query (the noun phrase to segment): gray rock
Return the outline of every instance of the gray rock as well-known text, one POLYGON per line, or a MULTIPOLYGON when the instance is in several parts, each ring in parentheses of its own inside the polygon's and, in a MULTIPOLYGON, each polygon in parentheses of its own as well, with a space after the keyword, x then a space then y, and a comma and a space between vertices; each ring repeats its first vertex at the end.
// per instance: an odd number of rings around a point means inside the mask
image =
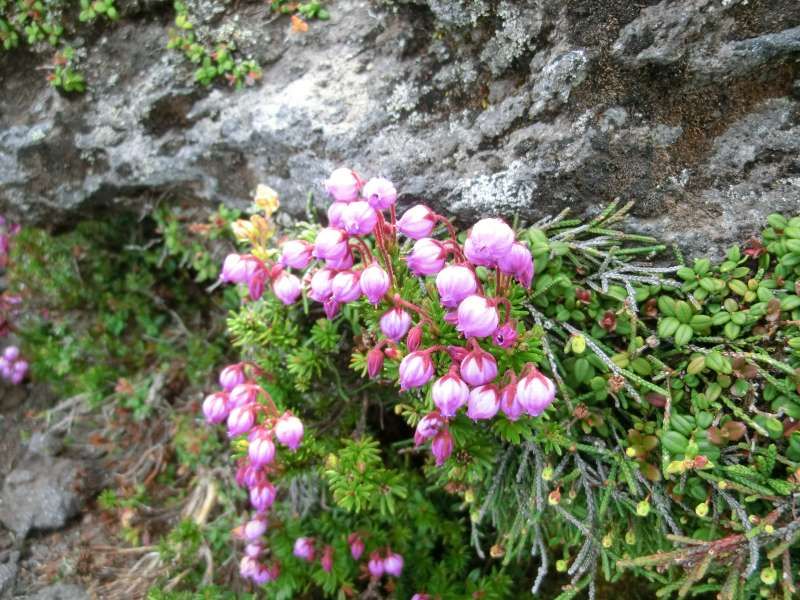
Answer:
POLYGON ((51 432, 34 432, 31 436, 28 442, 28 451, 43 457, 50 457, 55 456, 63 449, 63 439, 58 435, 51 432))
MULTIPOLYGON (((91 91, 67 98, 52 91, 35 68, 39 59, 4 53, 0 63, 0 210, 29 221, 64 222, 74 215, 108 207, 139 210, 150 195, 208 204, 245 205, 258 182, 277 188, 286 212, 302 217, 310 190, 319 206, 327 204, 321 183, 332 168, 347 164, 366 176, 382 174, 398 183, 401 209, 422 199, 466 224, 478 215, 497 214, 529 222, 567 207, 589 215, 614 198, 636 201, 637 227, 688 245, 688 254, 704 252, 710 239, 716 249, 751 233, 771 210, 800 211, 796 140, 800 107, 800 4, 794 0, 697 0, 633 3, 623 0, 558 2, 554 0, 417 0, 413 2, 348 0, 330 2, 331 22, 311 22, 308 34, 293 33, 287 18, 271 15, 263 4, 218 13, 221 4, 195 0, 199 35, 208 41, 228 36, 264 65, 264 79, 254 87, 235 92, 222 87, 200 89, 191 82, 193 66, 164 48, 166 33, 162 18, 121 21, 97 38, 86 35, 84 68, 91 91)), ((165 6, 133 2, 130 14, 149 15, 165 6)))
POLYGON ((56 458, 28 453, 17 467, 7 475, 0 497, 0 522, 19 537, 24 538, 31 529, 45 530, 61 528, 80 511, 86 487, 86 470, 80 461, 64 458, 56 458))
POLYGON ((90 597, 86 590, 77 585, 60 583, 40 589, 36 594, 25 596, 26 600, 89 600, 90 597))
POLYGON ((20 555, 19 551, 13 551, 8 553, 5 557, 0 556, 0 598, 6 598, 10 593, 14 586, 18 569, 18 563, 20 555))

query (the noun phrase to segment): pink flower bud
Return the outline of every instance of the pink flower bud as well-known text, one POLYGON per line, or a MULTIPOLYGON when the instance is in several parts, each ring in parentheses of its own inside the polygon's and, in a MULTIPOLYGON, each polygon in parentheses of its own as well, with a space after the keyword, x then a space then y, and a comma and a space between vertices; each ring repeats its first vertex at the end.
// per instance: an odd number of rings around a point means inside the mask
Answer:
POLYGON ((249 278, 247 282, 249 298, 254 301, 260 299, 263 294, 264 288, 268 276, 266 269, 259 263, 258 267, 249 278))
POLYGON ((321 560, 320 558, 321 565, 324 571, 330 573, 333 567, 333 546, 328 545, 324 548, 321 560))
POLYGON ((260 543, 250 543, 245 546, 244 551, 245 555, 256 559, 260 557, 264 550, 264 546, 260 543))
POLYGON ((411 318, 407 312, 400 308, 396 307, 389 310, 380 318, 380 327, 383 334, 393 341, 398 342, 405 336, 411 324, 411 318))
POLYGON ((380 578, 384 573, 384 562, 379 553, 373 552, 370 556, 368 564, 368 570, 370 575, 375 578, 380 578))
POLYGON ((347 270, 337 273, 333 279, 331 288, 333 298, 340 303, 347 303, 355 300, 359 298, 361 294, 361 289, 359 283, 360 272, 347 270))
POLYGON ((434 373, 434 367, 428 352, 422 351, 418 351, 411 353, 404 357, 399 366, 399 379, 401 387, 401 391, 409 389, 423 386, 431 379, 434 373))
POLYGON ((264 565, 258 565, 257 570, 255 574, 251 576, 251 580, 257 585, 264 585, 273 581, 278 577, 273 574, 273 570, 269 568, 264 565))
POLYGON ((282 248, 282 253, 280 261, 282 265, 301 270, 307 267, 312 257, 313 246, 307 242, 302 240, 291 240, 283 244, 282 248))
POLYGON ((384 567, 384 571, 387 575, 391 575, 397 577, 401 576, 404 564, 403 556, 397 553, 390 552, 383 561, 384 567))
POLYGON ((262 467, 274 461, 275 453, 275 446, 272 440, 272 432, 264 427, 258 427, 249 434, 248 456, 253 466, 258 467, 262 467))
POLYGON ((262 390, 257 384, 246 382, 233 387, 229 395, 230 408, 251 405, 256 403, 262 390))
POLYGON ((273 291, 278 298, 286 305, 291 305, 298 299, 301 293, 301 283, 298 277, 285 271, 284 271, 273 281, 273 291))
POLYGON ((429 236, 435 227, 436 221, 435 213, 425 205, 415 205, 404 213, 397 222, 397 227, 400 232, 409 238, 417 240, 429 236))
POLYGON ((411 598, 411 600, 431 600, 429 595, 426 593, 415 593, 411 598))
POLYGON ((328 259, 325 265, 337 271, 349 269, 354 265, 354 259, 353 254, 348 247, 347 253, 343 257, 336 259, 328 259))
POLYGON ((4 358, 5 357, 0 356, 0 375, 5 379, 10 379, 13 373, 12 364, 4 358))
POLYGON ((349 235, 365 235, 372 232, 377 222, 377 213, 366 201, 360 200, 348 204, 342 215, 342 220, 343 228, 349 235))
POLYGON ((436 285, 442 305, 449 308, 457 308, 460 302, 469 296, 475 294, 477 287, 477 282, 474 274, 469 267, 462 265, 449 265, 442 269, 438 274, 436 278, 436 285))
POLYGON ((380 348, 372 348, 367 355, 367 366, 368 376, 373 379, 379 375, 382 369, 384 361, 384 354, 380 348))
POLYGON ((3 357, 8 361, 12 363, 18 359, 20 355, 20 351, 18 347, 13 345, 5 348, 3 352, 3 357))
POLYGON ((24 360, 20 360, 13 364, 10 380, 12 384, 17 385, 23 381, 28 370, 28 363, 24 360))
POLYGON ((556 390, 554 383, 537 369, 533 365, 529 365, 527 374, 521 378, 517 384, 517 399, 527 414, 535 417, 541 415, 548 406, 554 402, 556 390))
POLYGON ((336 201, 343 202, 350 202, 358 198, 362 184, 360 179, 351 169, 345 168, 338 168, 331 173, 329 177, 325 182, 325 189, 336 201))
POLYGON ((468 353, 462 361, 460 365, 460 370, 461 378, 467 383, 472 386, 477 386, 489 383, 494 380, 497 375, 497 364, 493 356, 476 345, 474 349, 468 353))
POLYGON ((432 395, 434 403, 444 417, 451 417, 455 416, 456 411, 467 403, 469 396, 469 388, 463 380, 452 371, 437 380, 432 387, 432 395))
POLYGON ((327 211, 328 221, 328 226, 332 228, 344 229, 344 222, 343 218, 347 205, 345 202, 333 202, 329 207, 327 211))
POLYGON ((472 295, 463 300, 459 305, 457 314, 458 318, 458 322, 456 328, 467 337, 484 337, 492 335, 497 328, 499 323, 499 318, 498 313, 494 305, 487 299, 482 296, 476 295, 472 295))
POLYGON ((411 272, 416 276, 434 275, 440 272, 445 265, 446 251, 442 243, 431 238, 422 238, 415 243, 411 253, 405 259, 411 272))
POLYGON ((354 560, 358 561, 365 549, 365 545, 363 541, 357 533, 353 533, 348 536, 348 543, 350 547, 351 554, 354 560))
POLYGON ((436 466, 440 466, 448 459, 452 452, 454 444, 452 436, 447 428, 441 431, 432 439, 431 450, 434 456, 436 466))
POLYGON ((337 316, 340 310, 340 305, 334 298, 330 298, 324 301, 324 310, 328 319, 331 320, 337 316))
POLYGON ((414 438, 415 446, 418 446, 428 439, 429 439, 436 435, 444 424, 441 414, 437 411, 434 411, 422 417, 422 418, 418 423, 415 432, 414 438))
POLYGON ((270 481, 263 480, 251 488, 249 495, 251 505, 257 512, 262 513, 267 511, 271 506, 275 500, 276 492, 274 485, 270 481))
POLYGON ((245 283, 250 278, 257 263, 253 259, 237 254, 228 254, 225 259, 221 270, 220 279, 224 282, 238 284, 245 283))
POLYGON ((530 288, 534 273, 534 263, 529 249, 521 243, 515 242, 508 253, 501 255, 497 258, 497 265, 503 273, 514 276, 517 281, 526 288, 530 288))
POLYGON ((322 268, 314 273, 310 281, 310 289, 308 295, 314 300, 320 302, 324 302, 332 296, 332 281, 336 274, 335 271, 329 268, 322 268))
POLYGON ((451 345, 447 347, 447 351, 454 363, 460 364, 463 360, 467 356, 469 352, 467 348, 460 346, 451 345))
POLYGON ((319 231, 315 241, 313 253, 319 259, 336 261, 345 258, 349 252, 348 239, 347 234, 343 231, 339 229, 329 227, 319 231))
POLYGON ((293 551, 294 556, 309 562, 313 561, 315 554, 315 550, 314 546, 315 542, 314 538, 300 537, 295 540, 293 551))
POLYGON ((246 522, 242 530, 242 534, 245 540, 252 542, 260 539, 266 531, 268 526, 268 522, 266 516, 262 515, 255 515, 253 518, 246 522))
POLYGON ((256 417, 255 405, 238 406, 232 408, 227 418, 228 437, 233 437, 247 433, 251 430, 255 423, 256 417))
POLYGON ((298 448, 302 440, 304 433, 304 428, 302 422, 296 417, 286 412, 277 422, 275 426, 275 435, 279 442, 293 451, 298 448))
POLYGON ((224 391, 230 391, 237 386, 245 382, 246 380, 243 363, 235 363, 237 364, 230 365, 221 370, 219 377, 219 383, 224 391))
POLYGON ((396 202, 397 196, 397 192, 395 186, 388 180, 381 177, 377 177, 369 180, 364 186, 362 192, 363 196, 374 209, 382 211, 388 209, 396 202))
POLYGON ((516 383, 511 383, 502 388, 500 396, 500 408, 510 421, 516 421, 523 414, 524 410, 517 397, 516 388, 516 383))
POLYGON ((236 483, 241 487, 251 488, 261 479, 261 472, 250 464, 248 459, 239 462, 235 476, 236 483))
POLYGON ((360 289, 373 305, 377 305, 383 298, 390 286, 390 280, 387 272, 375 261, 362 271, 360 278, 360 289))
POLYGON ((418 325, 411 328, 408 333, 406 340, 406 345, 409 351, 416 351, 419 347, 421 342, 422 336, 423 331, 421 326, 418 325))
POLYGON ((473 264, 491 267, 495 266, 500 258, 510 252, 515 238, 513 230, 501 219, 493 218, 487 218, 479 221, 473 226, 464 245, 464 254, 473 264))
POLYGON ((458 320, 457 309, 451 309, 446 312, 443 318, 445 322, 453 326, 457 326, 458 320))
POLYGON ((224 392, 217 392, 206 397, 203 402, 202 410, 207 423, 212 424, 217 424, 221 423, 227 419, 230 410, 228 402, 228 394, 224 392))
POLYGON ((492 385, 483 385, 472 389, 468 403, 467 416, 474 420, 483 420, 493 418, 497 413, 499 409, 499 396, 496 387, 492 385))
POLYGON ((518 336, 516 329, 509 322, 497 328, 493 335, 493 340, 496 345, 503 348, 508 348, 512 347, 518 336))

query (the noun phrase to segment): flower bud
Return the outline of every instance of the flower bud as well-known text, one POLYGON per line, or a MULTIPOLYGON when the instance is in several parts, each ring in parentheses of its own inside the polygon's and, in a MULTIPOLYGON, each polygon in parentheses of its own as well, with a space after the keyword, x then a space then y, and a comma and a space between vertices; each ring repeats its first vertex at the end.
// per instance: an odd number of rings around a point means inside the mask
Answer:
POLYGON ((251 506, 259 513, 266 512, 271 506, 275 500, 276 492, 274 485, 271 482, 263 480, 250 488, 249 499, 250 497, 251 506))
POLYGON ((411 318, 407 312, 400 308, 396 307, 389 310, 380 318, 380 327, 383 334, 388 338, 398 343, 406 334, 411 324, 411 318))
POLYGON ((240 561, 239 572, 241 577, 246 578, 250 578, 254 576, 258 569, 258 563, 254 558, 244 555, 240 561))
POLYGON ((246 382, 234 387, 229 394, 229 402, 231 408, 249 405, 256 403, 262 390, 257 384, 246 382))
POLYGON ((233 437, 247 433, 251 430, 255 423, 256 415, 255 405, 250 404, 245 406, 237 406, 232 408, 227 418, 228 437, 233 437))
POLYGON ((370 556, 368 564, 368 570, 370 575, 375 578, 380 578, 384 573, 384 562, 379 553, 373 552, 370 556))
POLYGON ((377 222, 377 214, 373 208, 366 202, 362 200, 358 200, 347 205, 342 214, 342 227, 349 235, 365 235, 371 233, 374 229, 377 222))
POLYGON ((219 377, 219 383, 223 390, 227 392, 246 381, 243 363, 235 363, 237 364, 230 365, 221 370, 219 377))
POLYGON ((552 381, 533 366, 529 365, 529 373, 520 379, 517 384, 517 396, 518 400, 527 414, 534 416, 539 416, 555 400, 555 386, 552 381))
POLYGON ((431 446, 431 450, 434 457, 436 466, 441 466, 449 457, 452 453, 454 444, 453 437, 447 428, 434 435, 431 446))
POLYGON ((399 366, 399 379, 402 391, 423 386, 431 379, 434 373, 434 367, 428 352, 422 351, 418 351, 411 353, 404 357, 399 366))
POLYGON ((291 305, 298 299, 301 293, 301 283, 298 277, 283 270, 273 282, 273 293, 286 305, 291 305))
POLYGON ((347 168, 338 168, 333 171, 325 182, 325 189, 336 201, 343 202, 350 202, 358 198, 362 184, 355 172, 347 168))
POLYGON ((521 243, 516 242, 512 244, 510 251, 497 257, 497 264, 501 271, 508 275, 512 275, 524 288, 530 288, 534 273, 534 263, 529 249, 521 243))
POLYGON ((226 420, 230 411, 228 400, 228 394, 224 392, 217 392, 206 397, 203 402, 202 409, 205 419, 208 424, 219 424, 226 420))
POLYGON ((293 549, 294 556, 309 562, 313 561, 315 554, 314 544, 315 542, 313 538, 301 537, 296 539, 293 549))
POLYGON ((281 246, 282 254, 279 262, 285 266, 300 270, 305 269, 308 265, 312 257, 313 246, 307 242, 302 240, 290 240, 281 246))
POLYGON ((465 382, 457 375, 452 371, 439 379, 432 385, 432 395, 434 403, 444 417, 451 417, 455 416, 456 411, 467 403, 469 396, 469 389, 465 382))
POLYGON ((500 408, 510 421, 516 421, 522 414, 525 411, 517 398, 516 383, 512 383, 502 388, 500 396, 500 408))
POLYGON ((493 218, 487 218, 479 221, 474 225, 468 235, 464 245, 464 252, 467 259, 474 264, 489 267, 494 267, 500 258, 510 253, 515 238, 513 230, 501 219, 493 218))
POLYGON ((258 565, 256 573, 251 576, 253 583, 257 585, 264 585, 273 581, 278 577, 275 575, 273 569, 269 568, 264 565, 258 565))
POLYGON ((245 555, 256 559, 260 557, 264 550, 264 546, 259 543, 250 543, 246 545, 246 546, 244 551, 245 555))
POLYGON ((382 299, 390 287, 390 281, 388 273, 375 261, 362 271, 359 282, 361 290, 363 293, 373 305, 377 305, 382 299))
POLYGON ((478 386, 492 382, 497 377, 497 364, 493 356, 487 352, 483 350, 476 344, 474 350, 468 353, 462 361, 460 365, 460 370, 461 378, 468 384, 472 386, 478 386))
POLYGON ((431 600, 429 595, 425 593, 415 593, 411 598, 411 600, 431 600))
POLYGON ((380 211, 388 209, 395 204, 397 197, 397 192, 395 186, 387 179, 381 177, 377 177, 369 180, 364 186, 362 191, 362 195, 373 208, 380 211))
POLYGON ((463 333, 465 337, 486 337, 492 335, 498 327, 499 317, 495 306, 487 299, 478 295, 471 295, 462 301, 459 305, 457 313, 458 320, 456 328, 463 333))
POLYGON ((256 467, 262 467, 273 462, 275 454, 275 446, 272 440, 272 432, 264 427, 258 427, 251 432, 249 437, 248 454, 252 465, 256 467))
POLYGON ((314 273, 310 281, 310 289, 308 295, 314 300, 320 302, 324 302, 330 298, 332 294, 332 281, 336 274, 335 271, 329 268, 322 268, 314 273))
POLYGON ((431 438, 437 434, 444 423, 440 413, 438 411, 434 411, 422 417, 422 418, 418 423, 415 432, 414 438, 415 446, 418 446, 426 440, 431 438))
POLYGON ((247 281, 248 289, 248 293, 251 300, 255 301, 261 298, 267 278, 267 272, 261 263, 258 263, 258 267, 249 278, 247 281))
POLYGON ((346 233, 339 229, 328 227, 319 231, 315 241, 313 253, 317 258, 329 261, 336 261, 344 259, 349 253, 348 237, 346 233))
POLYGON ((293 451, 298 448, 302 440, 304 433, 304 428, 302 422, 296 417, 287 412, 276 422, 274 431, 275 435, 279 442, 293 451))
POLYGON ((405 259, 411 272, 417 276, 434 275, 440 272, 445 265, 446 251, 442 243, 431 238, 422 238, 415 243, 411 252, 405 259))
POLYGON ((384 565, 384 571, 387 575, 391 575, 397 577, 401 576, 404 564, 403 556, 397 553, 390 552, 383 561, 384 565))
POLYGON ((376 378, 380 373, 383 367, 384 359, 384 355, 381 349, 376 347, 370 350, 367 355, 367 368, 368 376, 372 379, 376 378))
POLYGON ((421 343, 423 329, 422 331, 422 326, 418 325, 411 328, 408 333, 406 340, 406 345, 409 351, 416 351, 419 347, 421 343))
POLYGON ((20 355, 20 349, 16 346, 12 345, 5 348, 3 352, 3 357, 8 361, 13 363, 18 359, 20 355))
POLYGON ((327 266, 336 271, 346 270, 351 268, 354 264, 354 257, 349 247, 347 251, 341 258, 331 259, 326 260, 326 266, 327 266))
POLYGON ((359 283, 359 272, 347 270, 337 273, 333 279, 331 288, 333 298, 340 303, 347 303, 355 300, 359 298, 361 294, 361 289, 359 283))
POLYGON ((400 232, 409 238, 417 240, 429 236, 435 227, 436 219, 435 214, 426 205, 416 205, 406 211, 397 222, 397 227, 400 232))
POLYGON ((493 342, 498 346, 504 348, 508 348, 512 347, 516 340, 518 335, 515 327, 513 327, 509 322, 496 329, 493 335, 493 342))
POLYGON ((255 515, 253 518, 246 522, 242 530, 242 534, 245 540, 252 542, 258 540, 263 536, 267 529, 268 523, 266 516, 262 515, 255 515))
POLYGON ((333 548, 331 545, 327 545, 324 549, 320 562, 322 567, 325 572, 330 573, 333 567, 333 548))
POLYGON ((357 533, 353 533, 348 536, 348 543, 350 546, 351 555, 355 561, 359 560, 365 549, 365 545, 363 541, 357 533))
POLYGON ((447 347, 447 351, 454 363, 460 364, 463 360, 469 353, 468 349, 462 346, 451 345, 447 347))
POLYGON ((460 302, 469 296, 475 294, 477 287, 477 281, 473 272, 469 267, 462 265, 450 265, 443 268, 436 276, 436 285, 440 300, 443 306, 450 308, 457 308, 460 302))
POLYGON ((328 298, 323 304, 326 317, 330 320, 334 319, 338 314, 340 310, 340 304, 333 298, 328 298))
POLYGON ((482 385, 473 389, 470 393, 467 406, 467 416, 475 421, 490 419, 496 415, 499 409, 499 396, 496 387, 492 385, 482 385))
POLYGON ((251 260, 238 254, 231 253, 227 255, 224 260, 220 275, 220 279, 224 282, 238 284, 244 283, 250 278, 254 264, 251 260))
POLYGON ((327 211, 328 221, 328 226, 332 228, 344 229, 344 214, 348 204, 344 202, 333 202, 329 207, 327 211))

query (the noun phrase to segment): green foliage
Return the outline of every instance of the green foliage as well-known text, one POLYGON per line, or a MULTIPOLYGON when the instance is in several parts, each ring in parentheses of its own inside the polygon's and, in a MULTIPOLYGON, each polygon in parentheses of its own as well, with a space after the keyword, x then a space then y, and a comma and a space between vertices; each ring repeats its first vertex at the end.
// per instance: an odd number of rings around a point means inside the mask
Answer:
POLYGON ((292 0, 271 0, 270 5, 272 11, 284 14, 292 14, 296 13, 306 19, 311 19, 328 20, 330 17, 328 10, 323 7, 324 2, 313 0, 305 2, 299 2, 292 0))
POLYGON ((55 57, 53 71, 48 77, 51 85, 56 88, 68 93, 85 91, 85 80, 82 74, 75 71, 73 67, 74 57, 74 49, 69 46, 65 46, 62 51, 58 52, 55 57))

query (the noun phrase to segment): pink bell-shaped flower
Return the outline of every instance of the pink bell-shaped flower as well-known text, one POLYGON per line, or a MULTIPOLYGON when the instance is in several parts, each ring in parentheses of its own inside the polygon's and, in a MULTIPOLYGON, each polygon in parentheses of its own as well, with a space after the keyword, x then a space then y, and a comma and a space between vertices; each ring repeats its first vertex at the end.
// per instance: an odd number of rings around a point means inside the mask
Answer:
POLYGON ((273 282, 273 291, 278 298, 284 305, 290 305, 297 301, 301 293, 301 283, 298 277, 290 273, 283 271, 277 276, 273 282))
POLYGON ((325 572, 330 573, 333 567, 333 547, 330 545, 326 545, 324 549, 320 562, 322 567, 325 572))
POLYGON ((384 567, 384 561, 378 552, 373 552, 370 556, 367 567, 370 575, 375 578, 379 578, 383 576, 385 568, 384 567))
POLYGON ((401 391, 423 386, 433 377, 434 371, 433 363, 428 352, 422 351, 417 351, 409 354, 402 359, 399 368, 399 379, 401 387, 401 391))
POLYGON ((511 383, 502 388, 500 395, 500 408, 510 421, 516 421, 525 411, 517 398, 516 387, 516 383, 511 383))
POLYGON ((404 560, 402 555, 390 551, 384 559, 384 570, 385 574, 397 577, 401 576, 404 564, 404 560))
POLYGON ((477 386, 486 384, 491 382, 496 378, 498 370, 496 361, 492 355, 482 349, 475 343, 472 350, 468 353, 460 363, 460 370, 461 378, 468 384, 472 386, 477 386))
POLYGON ((454 441, 449 429, 444 429, 433 437, 431 445, 431 450, 434 457, 436 466, 441 466, 449 457, 452 453, 454 445, 454 441))
POLYGON ((450 265, 443 268, 436 276, 436 285, 442 305, 449 308, 457 308, 461 301, 471 295, 475 294, 477 287, 477 282, 474 274, 469 267, 462 265, 450 265))
POLYGON ((252 542, 259 540, 263 536, 267 529, 268 523, 266 516, 257 514, 245 523, 242 529, 242 534, 245 540, 252 542))
POLYGON ((355 172, 347 168, 338 168, 332 172, 325 182, 325 189, 337 202, 350 202, 356 200, 359 196, 362 183, 360 179, 355 172))
POLYGON ((245 382, 238 385, 232 389, 229 395, 229 401, 231 408, 255 404, 263 391, 260 386, 251 382, 245 382))
POLYGON ((218 381, 224 391, 230 391, 238 385, 243 384, 246 380, 243 363, 237 363, 226 367, 220 372, 218 381))
POLYGON ((444 266, 447 253, 443 244, 440 242, 431 238, 422 238, 416 242, 410 254, 405 259, 411 272, 416 276, 434 275, 440 272, 444 266))
POLYGON ((266 512, 271 506, 274 503, 276 492, 274 485, 270 482, 263 479, 254 486, 250 488, 249 496, 251 505, 258 513, 266 512))
POLYGON ((396 202, 397 196, 397 192, 395 186, 387 179, 381 177, 377 177, 369 180, 364 186, 362 191, 362 195, 373 208, 381 211, 389 209, 396 202))
POLYGON ((377 212, 366 201, 358 200, 347 205, 342 214, 342 225, 344 230, 351 235, 365 235, 372 232, 377 222, 377 212))
POLYGON ((467 337, 486 337, 492 335, 498 327, 499 321, 499 316, 496 308, 491 301, 484 297, 479 295, 471 295, 463 300, 459 305, 457 313, 457 324, 456 328, 467 337))
POLYGON ((314 546, 315 542, 314 538, 301 537, 296 539, 293 549, 294 556, 306 561, 310 562, 314 560, 315 552, 314 546))
POLYGON ((313 252, 315 257, 328 261, 339 261, 345 258, 349 253, 348 237, 346 233, 339 229, 329 227, 319 231, 316 238, 313 252))
POLYGON ((414 206, 405 212, 397 222, 397 227, 400 232, 409 238, 417 240, 424 238, 430 235, 434 228, 436 223, 436 216, 431 209, 424 205, 419 204, 414 206))
POLYGON ((451 417, 455 416, 456 411, 467 403, 469 396, 469 389, 466 383, 455 373, 455 369, 451 369, 449 373, 435 381, 432 387, 432 395, 434 403, 444 417, 451 417))
POLYGON ((272 431, 263 426, 259 426, 252 431, 249 436, 248 455, 253 466, 258 467, 262 467, 273 462, 275 455, 275 446, 272 440, 272 431))
POLYGON ((212 424, 219 424, 226 420, 230 411, 228 400, 228 394, 224 392, 219 392, 206 396, 202 405, 202 410, 207 423, 212 424))
POLYGON ((374 379, 379 375, 383 367, 384 361, 384 354, 382 350, 376 347, 370 350, 367 354, 367 370, 369 378, 374 379))
POLYGON ((227 432, 229 437, 233 437, 244 434, 249 432, 255 424, 256 416, 256 408, 254 404, 250 404, 243 406, 237 406, 232 408, 227 418, 227 432))
POLYGON ((444 424, 441 414, 437 411, 430 412, 421 418, 416 427, 414 438, 415 446, 418 446, 438 433, 444 424))
POLYGON ((302 422, 296 417, 287 412, 279 419, 275 425, 274 431, 275 435, 279 442, 293 451, 298 448, 302 440, 304 433, 304 428, 302 422))
POLYGON ((363 541, 360 536, 356 533, 351 533, 348 537, 348 543, 350 547, 351 555, 355 561, 359 560, 365 549, 365 545, 363 541))
POLYGON ((531 253, 527 247, 519 242, 515 242, 508 253, 502 255, 497 258, 497 265, 503 273, 514 276, 517 281, 526 288, 530 288, 534 273, 534 265, 531 253))
POLYGON ((348 204, 345 202, 333 202, 328 208, 327 212, 328 220, 328 226, 331 228, 344 229, 344 214, 348 204))
POLYGON ((313 246, 307 242, 302 240, 290 240, 283 244, 281 248, 282 252, 280 263, 284 266, 300 270, 305 269, 308 265, 312 257, 313 246))
POLYGON ((556 390, 553 381, 544 375, 534 365, 530 364, 527 367, 527 374, 520 378, 517 384, 517 397, 519 402, 527 414, 535 417, 541 415, 548 406, 554 402, 556 390))
POLYGON ((398 343, 407 333, 412 321, 410 315, 404 310, 398 307, 396 307, 387 311, 380 319, 380 327, 383 334, 388 338, 398 343))
POLYGON ((330 298, 332 294, 332 281, 336 274, 334 270, 330 268, 322 268, 315 272, 310 280, 308 296, 319 302, 324 302, 330 298))
POLYGON ((351 302, 359 298, 361 294, 361 289, 359 283, 360 273, 356 271, 347 270, 337 273, 333 279, 331 287, 333 299, 340 303, 346 303, 351 302))
POLYGON ((483 420, 493 418, 497 413, 500 405, 498 392, 494 385, 483 385, 472 389, 468 403, 467 416, 474 420, 483 420))
POLYGON ((377 305, 384 297, 390 286, 390 279, 388 274, 377 262, 373 262, 362 271, 359 282, 361 290, 363 293, 373 305, 377 305))
POLYGON ((513 230, 501 219, 493 218, 487 218, 479 221, 474 225, 468 235, 464 245, 464 252, 467 259, 474 264, 489 267, 495 266, 500 258, 510 252, 515 238, 513 230))

